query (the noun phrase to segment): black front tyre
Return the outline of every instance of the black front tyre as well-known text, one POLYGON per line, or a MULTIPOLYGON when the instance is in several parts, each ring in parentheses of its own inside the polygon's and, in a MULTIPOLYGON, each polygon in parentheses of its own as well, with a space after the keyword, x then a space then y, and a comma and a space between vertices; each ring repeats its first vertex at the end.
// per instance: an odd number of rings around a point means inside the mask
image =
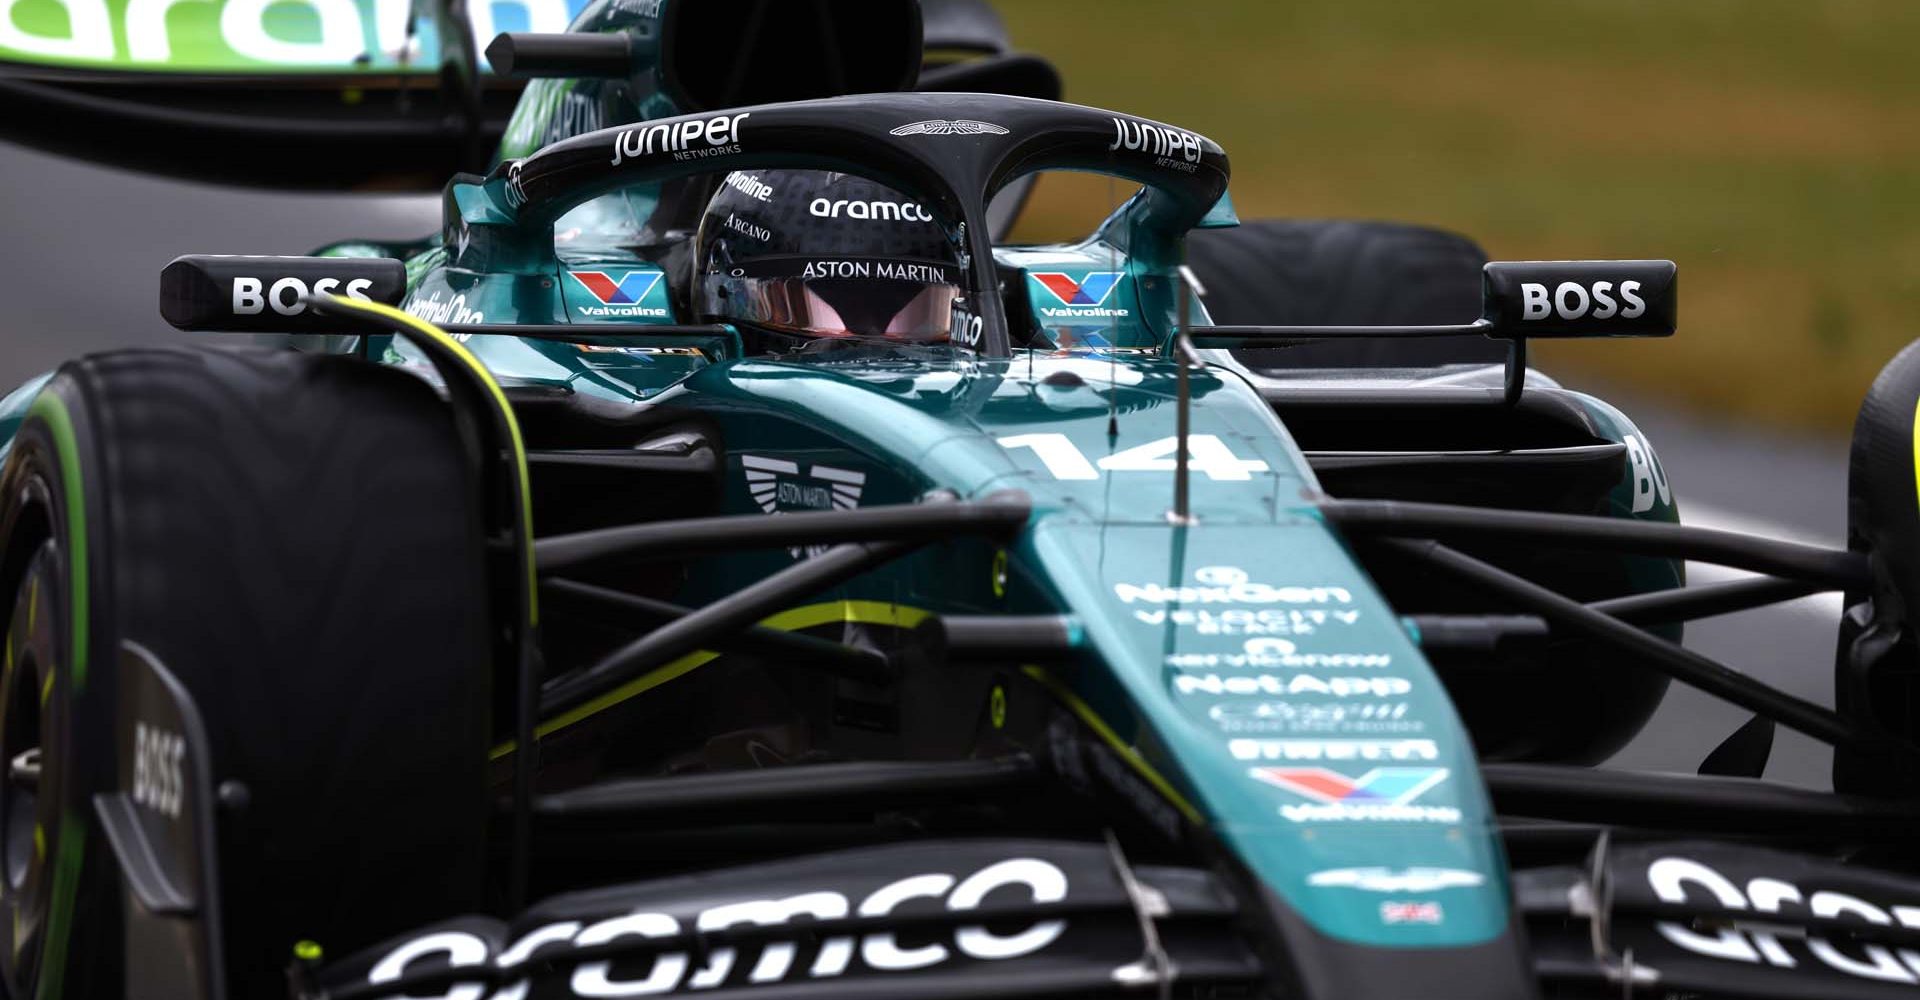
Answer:
MULTIPOLYGON (((1853 431, 1849 463, 1848 548, 1868 555, 1873 576, 1872 586, 1849 589, 1839 630, 1834 685, 1836 711, 1866 733, 1909 743, 1920 741, 1920 501, 1920 443, 1915 413, 1920 410, 1920 342, 1909 344, 1884 366, 1863 399, 1853 431)), ((1920 794, 1920 777, 1894 755, 1835 748, 1832 776, 1836 792, 1896 797, 1920 794)))
POLYGON ((15 653, 0 686, 0 741, 7 769, 0 801, 0 902, 20 918, 0 925, 0 965, 9 995, 121 996, 121 886, 115 860, 94 819, 92 795, 117 788, 128 762, 116 761, 114 665, 123 640, 148 648, 189 691, 208 730, 213 784, 228 786, 215 820, 229 994, 280 994, 292 945, 310 939, 335 955, 483 903, 490 689, 482 529, 473 477, 446 405, 413 376, 344 358, 277 352, 164 348, 98 355, 66 366, 38 397, 0 469, 0 594, 14 595, 8 648, 15 653))
POLYGON ((63 831, 61 812, 69 779, 60 769, 74 760, 66 748, 64 725, 69 718, 69 685, 55 673, 62 663, 72 663, 67 653, 61 551, 50 539, 34 549, 12 604, 4 639, 5 659, 0 683, 0 765, 6 769, 0 776, 0 924, 8 944, 0 954, 0 966, 9 984, 36 982, 49 941, 63 939, 71 918, 70 906, 56 917, 53 906, 58 882, 63 896, 71 896, 79 860, 75 845, 48 838, 50 832, 63 831))

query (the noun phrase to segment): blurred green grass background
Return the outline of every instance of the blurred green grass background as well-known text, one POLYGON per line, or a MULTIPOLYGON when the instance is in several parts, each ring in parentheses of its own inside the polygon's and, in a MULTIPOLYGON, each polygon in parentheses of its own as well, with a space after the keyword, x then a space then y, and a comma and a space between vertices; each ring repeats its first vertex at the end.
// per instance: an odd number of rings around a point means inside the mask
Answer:
MULTIPOLYGON (((1069 100, 1138 114, 1200 131, 1225 146, 1234 165, 1233 195, 1241 215, 1402 219, 1463 231, 1500 259, 1671 257, 1681 266, 1681 329, 1672 340, 1552 343, 1535 352, 1544 368, 1580 383, 1585 375, 1756 423, 1824 429, 1846 428, 1878 367, 1920 332, 1920 0, 1160 0, 1001 0, 999 6, 1018 48, 1047 56, 1061 68, 1069 100)), ((1082 218, 1106 190, 1043 183, 1024 234, 1082 218)))

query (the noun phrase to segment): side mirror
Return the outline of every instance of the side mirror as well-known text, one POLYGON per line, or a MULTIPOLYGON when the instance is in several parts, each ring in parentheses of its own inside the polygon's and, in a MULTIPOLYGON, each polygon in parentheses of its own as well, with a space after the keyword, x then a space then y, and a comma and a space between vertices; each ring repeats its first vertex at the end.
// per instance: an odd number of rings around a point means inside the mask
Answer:
POLYGON ((1483 313, 1474 323, 1418 326, 1202 326, 1191 330, 1194 345, 1207 348, 1282 347, 1325 339, 1446 337, 1475 334, 1517 342, 1531 338, 1664 337, 1675 333, 1677 312, 1677 267, 1668 260, 1489 262, 1483 266, 1483 313))
POLYGON ((406 271, 403 262, 389 258, 350 258, 190 255, 176 258, 161 271, 160 311, 163 318, 177 329, 193 331, 307 333, 339 330, 340 320, 317 317, 307 306, 308 295, 322 293, 397 306, 406 293, 406 271))
POLYGON ((1492 337, 1665 337, 1675 333, 1677 313, 1677 267, 1667 260, 1491 262, 1483 268, 1483 332, 1492 337))
POLYGON ((1427 338, 1477 334, 1509 342, 1502 399, 1508 406, 1517 402, 1524 387, 1528 338, 1665 337, 1675 333, 1677 312, 1677 267, 1671 260, 1603 261, 1489 262, 1483 268, 1483 317, 1470 324, 1410 326, 1202 326, 1189 331, 1192 345, 1203 348, 1285 347, 1322 340, 1350 338, 1427 338))

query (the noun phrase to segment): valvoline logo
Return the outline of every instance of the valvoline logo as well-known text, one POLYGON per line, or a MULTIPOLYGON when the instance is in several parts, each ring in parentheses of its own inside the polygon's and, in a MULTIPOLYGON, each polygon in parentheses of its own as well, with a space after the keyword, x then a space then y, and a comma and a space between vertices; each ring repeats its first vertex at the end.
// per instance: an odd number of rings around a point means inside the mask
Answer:
POLYGON ((1356 779, 1324 768, 1276 768, 1256 768, 1255 776, 1283 788, 1322 802, 1363 801, 1405 803, 1445 778, 1447 770, 1438 768, 1374 768, 1356 779))
POLYGON ((1319 767, 1263 767, 1250 769, 1251 777, 1312 801, 1312 805, 1283 804, 1280 814, 1294 822, 1371 821, 1459 822, 1460 812, 1456 807, 1417 805, 1416 800, 1448 779, 1448 768, 1418 767, 1379 767, 1355 777, 1319 767))
POLYGON ((1122 272, 1110 271, 1094 271, 1087 273, 1077 281, 1071 276, 1062 272, 1040 272, 1032 275, 1061 305, 1096 306, 1103 304, 1119 281, 1122 272))
POLYGON ((1054 321, 1069 321, 1084 318, 1117 318, 1129 315, 1125 308, 1109 308, 1106 304, 1125 277, 1122 271, 1085 271, 1076 276, 1066 272, 1029 272, 1030 296, 1042 318, 1054 321))
POLYGON ((663 273, 653 269, 608 269, 604 270, 568 270, 573 286, 564 290, 564 296, 576 317, 590 319, 671 319, 662 285, 663 273))
POLYGON ((570 271, 569 274, 601 302, 608 305, 625 305, 638 304, 663 277, 659 272, 630 271, 618 278, 601 271, 570 271))

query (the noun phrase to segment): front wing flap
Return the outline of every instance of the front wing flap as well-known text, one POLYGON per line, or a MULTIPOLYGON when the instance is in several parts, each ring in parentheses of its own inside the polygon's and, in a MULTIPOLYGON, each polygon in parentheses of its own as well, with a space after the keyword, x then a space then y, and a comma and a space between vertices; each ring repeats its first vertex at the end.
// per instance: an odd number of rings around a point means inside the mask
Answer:
POLYGON ((1679 841, 1618 845, 1601 841, 1585 868, 1559 867, 1517 870, 1514 889, 1534 942, 1536 969, 1544 980, 1580 995, 1622 996, 1624 988, 1657 995, 1842 1000, 1882 1000, 1912 996, 1920 981, 1920 879, 1769 849, 1707 841, 1679 841))
POLYGON ((1231 928, 1234 903, 1210 875, 1194 869, 1148 866, 1133 869, 1109 844, 997 839, 931 841, 846 851, 567 894, 546 900, 509 923, 477 916, 448 921, 388 942, 320 971, 315 986, 336 1000, 362 995, 425 995, 464 985, 487 986, 531 999, 696 992, 706 997, 811 998, 883 995, 889 998, 1102 995, 1158 986, 1251 983, 1261 970, 1231 928))

